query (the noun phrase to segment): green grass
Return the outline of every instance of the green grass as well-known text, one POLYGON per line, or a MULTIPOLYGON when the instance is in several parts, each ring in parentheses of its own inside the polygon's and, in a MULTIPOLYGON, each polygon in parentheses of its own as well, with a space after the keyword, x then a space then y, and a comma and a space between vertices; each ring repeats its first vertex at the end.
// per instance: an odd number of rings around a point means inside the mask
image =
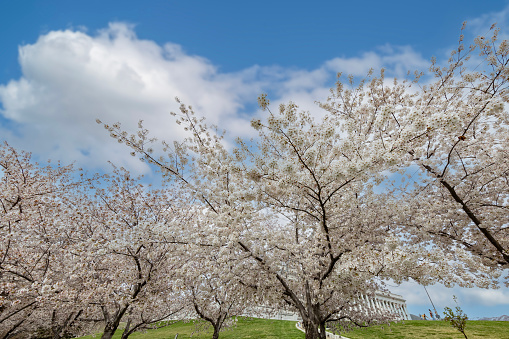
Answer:
MULTIPOLYGON (((397 339, 401 338, 410 339, 464 339, 464 336, 457 330, 452 328, 450 324, 444 321, 434 321, 417 320, 413 321, 406 321, 403 323, 394 324, 363 329, 359 329, 343 334, 351 339, 397 339)), ((505 321, 467 321, 465 332, 469 339, 509 339, 509 322, 505 321)))
MULTIPOLYGON (((463 339, 463 335, 444 321, 431 321, 417 320, 400 323, 355 330, 344 334, 351 339, 396 339, 400 338, 411 339, 463 339)), ((253 318, 239 318, 237 326, 220 333, 220 338, 229 339, 304 339, 305 335, 295 327, 295 322, 290 321, 268 320, 253 318)), ((178 339, 188 338, 203 339, 210 339, 213 331, 201 331, 199 326, 193 322, 186 323, 178 322, 165 328, 131 334, 130 339, 173 339, 178 332, 178 339)), ((509 322, 497 321, 467 321, 466 333, 469 339, 509 339, 509 322)), ((98 339, 101 335, 81 337, 83 339, 98 339)), ((118 330, 113 339, 120 339, 122 330, 118 330)))
MULTIPOLYGON (((237 326, 231 329, 227 329, 220 333, 220 338, 229 339, 265 339, 304 339, 305 335, 294 326, 296 322, 290 321, 272 320, 268 320, 253 318, 239 318, 237 326)), ((167 327, 156 330, 151 330, 144 332, 133 333, 129 338, 136 339, 173 339, 178 332, 178 339, 190 338, 197 339, 210 339, 212 336, 212 330, 205 331, 201 331, 199 326, 192 322, 188 323, 178 322, 167 327)), ((100 335, 81 337, 83 339, 100 339, 100 335)), ((112 339, 120 339, 122 330, 118 330, 112 339)))

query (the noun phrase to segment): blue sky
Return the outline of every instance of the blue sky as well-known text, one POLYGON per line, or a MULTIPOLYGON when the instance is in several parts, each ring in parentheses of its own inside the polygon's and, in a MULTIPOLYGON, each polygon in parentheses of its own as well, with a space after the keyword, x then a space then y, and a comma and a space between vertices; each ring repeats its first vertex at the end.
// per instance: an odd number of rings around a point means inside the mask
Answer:
MULTIPOLYGON (((250 136, 249 119, 258 113, 255 103, 258 93, 268 92, 273 102, 296 101, 303 109, 317 109, 313 101, 324 99, 337 71, 362 76, 370 68, 386 67, 390 76, 404 76, 407 70, 425 69, 432 55, 443 61, 457 42, 462 22, 468 20, 467 39, 486 32, 492 22, 498 22, 503 37, 509 35, 509 1, 503 1, 328 1, 204 1, 76 1, 62 0, 34 1, 0 1, 0 138, 17 147, 32 151, 39 158, 74 162, 91 170, 105 169, 107 159, 141 173, 147 173, 148 169, 129 156, 125 148, 115 144, 95 122, 96 118, 112 123, 121 120, 126 129, 133 129, 141 117, 157 138, 170 140, 181 136, 168 112, 176 109, 173 97, 178 96, 212 121, 243 136, 250 136)), ((509 314, 509 290, 449 289, 434 285, 429 291, 439 309, 452 304, 452 295, 456 294, 466 313, 473 317, 509 314)), ((423 287, 405 284, 391 289, 406 297, 411 313, 422 313, 430 307, 423 287)))
POLYGON ((34 1, 19 0, 15 1, 3 1, 0 5, 0 24, 4 33, 0 39, 2 50, 2 81, 19 74, 17 65, 17 45, 33 43, 39 35, 52 30, 85 27, 92 33, 114 21, 128 22, 136 25, 136 32, 139 38, 152 40, 158 43, 172 42, 182 45, 187 52, 205 57, 224 71, 236 71, 257 64, 266 66, 273 65, 311 69, 319 66, 325 60, 340 56, 352 57, 386 44, 411 46, 428 58, 456 41, 462 21, 478 18, 481 14, 504 10, 507 1, 465 1, 457 0, 441 1, 437 0, 421 1, 314 1, 312 5, 309 1, 195 1, 96 1, 70 1, 66 0, 34 1))

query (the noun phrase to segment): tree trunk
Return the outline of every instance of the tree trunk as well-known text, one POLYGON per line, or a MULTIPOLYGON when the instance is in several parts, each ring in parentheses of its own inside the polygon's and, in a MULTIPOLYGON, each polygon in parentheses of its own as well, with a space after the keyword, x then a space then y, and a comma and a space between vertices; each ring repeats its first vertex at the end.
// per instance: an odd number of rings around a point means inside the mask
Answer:
POLYGON ((212 325, 214 330, 213 333, 212 339, 217 339, 219 338, 219 334, 222 327, 227 316, 227 313, 221 313, 216 321, 210 321, 213 319, 208 320, 212 325))
POLYGON ((122 318, 126 312, 129 307, 129 304, 123 307, 116 312, 115 313, 111 319, 110 318, 108 313, 105 307, 103 307, 103 312, 105 319, 106 323, 103 334, 100 339, 111 339, 118 328, 119 325, 122 318))
POLYGON ((101 339, 111 339, 117 330, 120 323, 120 319, 117 320, 119 321, 115 321, 109 322, 107 323, 104 329, 103 336, 102 334, 101 339))
MULTIPOLYGON (((131 305, 128 303, 122 307, 119 304, 119 308, 111 320, 106 307, 105 306, 101 306, 103 313, 104 318, 106 323, 103 335, 100 339, 111 339, 118 327, 122 318, 131 305)), ((132 299, 136 299, 137 296, 150 279, 150 277, 142 282, 137 283, 131 296, 132 299)), ((142 272, 138 256, 133 256, 134 261, 137 265, 138 271, 138 278, 141 279, 142 277, 141 272, 142 272)))
POLYGON ((15 330, 27 319, 25 318, 23 318, 9 329, 5 332, 4 333, 0 333, 1 339, 7 339, 11 337, 15 332, 16 334, 15 330))
POLYGON ((122 334, 121 339, 127 339, 129 337, 132 332, 130 330, 131 319, 128 319, 127 323, 122 334))
POLYGON ((307 312, 304 314, 301 313, 303 327, 305 331, 305 339, 326 339, 325 322, 320 321, 319 312, 317 305, 309 305, 307 308, 307 312))
POLYGON ((217 339, 219 338, 220 326, 215 326, 214 324, 214 331, 212 337, 212 339, 217 339))
POLYGON ((68 335, 68 330, 76 321, 80 316, 84 310, 80 310, 77 312, 71 312, 67 318, 62 324, 58 324, 56 317, 56 310, 53 310, 52 314, 52 318, 51 331, 52 339, 60 339, 68 335))
POLYGON ((310 320, 308 321, 303 323, 305 331, 305 338, 308 339, 324 339, 326 338, 325 327, 318 323, 310 320), (320 328, 323 328, 323 331, 320 331, 320 328))
POLYGON ((116 330, 117 329, 109 328, 105 328, 105 329, 102 336, 101 335, 101 339, 111 339, 113 336, 116 330))
POLYGON ((228 312, 227 311, 221 312, 220 313, 218 318, 214 320, 214 319, 208 316, 203 312, 200 309, 197 303, 193 300, 194 307, 199 317, 208 322, 212 325, 214 330, 212 338, 214 339, 218 339, 219 337, 219 333, 225 321, 228 316, 228 312))
POLYGON ((320 314, 320 304, 313 304, 312 299, 310 287, 308 282, 306 281, 305 287, 306 289, 306 308, 301 308, 301 316, 303 320, 304 328, 306 332, 305 337, 307 339, 326 339, 325 324, 321 319, 320 314), (302 314, 303 312, 308 314, 302 314))
POLYGON ((324 333, 324 335, 325 333, 324 338, 326 338, 326 327, 324 322, 323 322, 319 324, 321 325, 320 326, 319 329, 320 333, 324 333))

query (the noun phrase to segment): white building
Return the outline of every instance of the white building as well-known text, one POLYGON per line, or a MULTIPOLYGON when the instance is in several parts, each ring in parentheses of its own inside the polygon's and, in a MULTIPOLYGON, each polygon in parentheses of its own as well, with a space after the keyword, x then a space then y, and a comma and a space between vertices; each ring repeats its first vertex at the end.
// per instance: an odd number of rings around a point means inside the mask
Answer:
POLYGON ((384 310, 396 315, 397 320, 411 320, 410 314, 408 312, 406 305, 406 300, 402 296, 395 294, 387 292, 376 292, 373 298, 364 297, 365 302, 368 307, 372 309, 379 310, 384 310))
MULTIPOLYGON (((376 292, 374 297, 372 298, 365 296, 360 297, 363 299, 366 308, 373 310, 382 310, 394 314, 397 320, 411 320, 411 319, 406 306, 406 301, 402 296, 387 292, 376 292)), ((248 316, 260 317, 268 319, 299 321, 303 320, 297 312, 285 310, 274 311, 273 309, 266 307, 254 307, 251 311, 247 311, 245 315, 248 316)))

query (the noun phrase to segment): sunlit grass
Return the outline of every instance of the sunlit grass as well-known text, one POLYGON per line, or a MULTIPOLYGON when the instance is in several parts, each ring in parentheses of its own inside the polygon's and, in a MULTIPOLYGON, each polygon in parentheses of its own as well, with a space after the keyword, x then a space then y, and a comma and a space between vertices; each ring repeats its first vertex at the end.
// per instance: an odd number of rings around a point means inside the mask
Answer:
MULTIPOLYGON (((343 334, 349 339, 395 339, 399 338, 412 339, 464 339, 463 335, 444 321, 431 321, 417 320, 356 330, 343 334)), ((291 321, 256 319, 258 318, 239 318, 237 325, 220 333, 220 338, 229 339, 245 339, 249 338, 256 339, 304 339, 305 335, 295 327, 295 322, 291 321)), ((209 339, 212 335, 212 329, 204 331, 202 322, 178 322, 167 327, 156 330, 134 333, 129 337, 133 339, 174 339, 178 333, 178 339, 190 338, 197 339, 209 339)), ((467 321, 466 332, 469 339, 509 339, 509 322, 499 321, 467 321)), ((118 330, 113 339, 120 339, 122 331, 118 330)), ((100 333, 95 336, 86 336, 81 339, 100 338, 100 333)))
MULTIPOLYGON (((424 338, 429 339, 464 339, 464 336, 457 330, 452 328, 450 324, 444 321, 436 321, 414 320, 401 323, 362 329, 358 329, 345 334, 349 339, 371 339, 386 338, 395 339, 399 338, 420 339, 424 338)), ((469 339, 483 338, 484 339, 509 339, 509 322, 501 321, 467 321, 466 329, 465 331, 469 339)))
MULTIPOLYGON (((220 338, 229 339, 245 339, 250 338, 254 339, 258 338, 275 339, 304 339, 305 335, 295 327, 296 322, 292 321, 276 320, 269 320, 253 318, 239 318, 237 325, 220 333, 220 338)), ((178 334, 178 339, 190 338, 197 339, 210 339, 212 335, 212 330, 202 331, 203 323, 197 324, 193 322, 183 323, 185 322, 178 322, 167 327, 156 330, 151 330, 144 332, 138 332, 133 334, 128 338, 137 339, 174 339, 176 334, 178 334)), ((112 339, 120 339, 122 331, 119 329, 112 339)), ((100 338, 100 333, 99 335, 82 337, 84 339, 100 338)))

